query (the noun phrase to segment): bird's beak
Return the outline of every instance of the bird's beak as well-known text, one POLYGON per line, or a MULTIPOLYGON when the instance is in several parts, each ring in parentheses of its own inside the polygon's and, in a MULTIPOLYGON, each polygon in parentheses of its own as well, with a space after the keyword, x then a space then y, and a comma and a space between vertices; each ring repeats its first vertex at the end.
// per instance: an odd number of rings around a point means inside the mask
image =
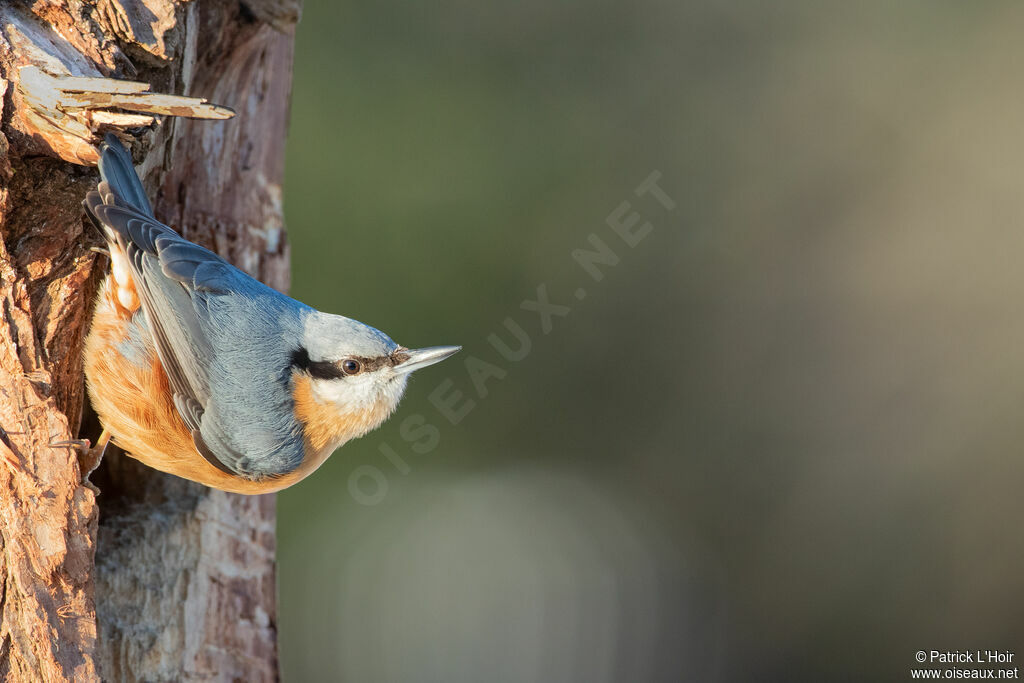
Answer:
POLYGON ((394 366, 394 371, 398 374, 405 374, 437 363, 451 356, 461 350, 462 346, 438 346, 433 347, 404 351, 403 353, 409 357, 406 360, 394 366))

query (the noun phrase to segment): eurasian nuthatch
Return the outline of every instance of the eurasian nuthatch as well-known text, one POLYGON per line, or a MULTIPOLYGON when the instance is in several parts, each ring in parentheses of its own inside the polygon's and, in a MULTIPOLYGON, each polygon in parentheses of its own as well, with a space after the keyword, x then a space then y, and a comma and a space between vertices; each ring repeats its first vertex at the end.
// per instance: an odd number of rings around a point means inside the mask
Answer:
POLYGON ((409 350, 374 328, 346 317, 321 312, 277 292, 157 221, 127 151, 115 136, 107 134, 99 166, 102 182, 84 200, 87 212, 108 241, 112 268, 102 287, 86 345, 85 366, 90 398, 104 428, 103 445, 108 437, 134 457, 153 468, 226 491, 254 494, 280 490, 308 476, 339 446, 376 428, 392 413, 404 392, 410 372, 451 357, 460 347, 448 346, 409 350))

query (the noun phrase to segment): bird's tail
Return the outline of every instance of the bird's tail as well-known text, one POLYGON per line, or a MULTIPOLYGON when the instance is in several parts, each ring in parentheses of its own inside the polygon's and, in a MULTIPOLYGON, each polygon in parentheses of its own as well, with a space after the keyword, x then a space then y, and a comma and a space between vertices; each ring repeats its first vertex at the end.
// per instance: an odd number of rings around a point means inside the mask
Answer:
POLYGON ((108 132, 102 145, 99 166, 101 180, 96 189, 87 193, 83 203, 90 219, 107 241, 111 262, 112 285, 104 290, 114 308, 126 318, 139 308, 139 299, 125 249, 125 237, 118 225, 102 218, 109 210, 127 212, 143 219, 153 219, 153 211, 140 180, 132 164, 131 156, 116 136, 108 132))
POLYGON ((153 217, 153 211, 141 182, 134 168, 130 154, 114 134, 108 132, 101 147, 101 157, 99 163, 99 169, 102 181, 107 184, 107 188, 99 187, 101 195, 112 194, 113 203, 131 208, 149 217, 153 217))

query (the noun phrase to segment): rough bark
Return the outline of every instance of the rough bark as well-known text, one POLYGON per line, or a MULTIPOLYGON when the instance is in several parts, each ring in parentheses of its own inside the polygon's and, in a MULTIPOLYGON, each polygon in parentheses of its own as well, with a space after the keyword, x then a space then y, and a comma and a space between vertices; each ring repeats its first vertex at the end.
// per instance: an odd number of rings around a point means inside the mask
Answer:
POLYGON ((85 484, 75 450, 48 444, 81 436, 94 439, 100 430, 85 403, 81 352, 93 299, 107 267, 106 258, 88 250, 101 240, 83 221, 80 200, 96 181, 94 144, 103 130, 117 128, 132 145, 158 216, 279 290, 288 288, 288 254, 282 226, 281 187, 293 35, 299 3, 214 0, 40 0, 0 6, 0 93, 4 102, 0 145, 0 535, 0 676, 5 680, 274 680, 277 676, 274 573, 274 498, 227 495, 147 469, 112 449, 92 480, 103 493, 97 498, 85 484), (164 115, 224 117, 230 112, 200 101, 169 98, 165 95, 200 97, 238 112, 230 121, 201 121, 164 115))

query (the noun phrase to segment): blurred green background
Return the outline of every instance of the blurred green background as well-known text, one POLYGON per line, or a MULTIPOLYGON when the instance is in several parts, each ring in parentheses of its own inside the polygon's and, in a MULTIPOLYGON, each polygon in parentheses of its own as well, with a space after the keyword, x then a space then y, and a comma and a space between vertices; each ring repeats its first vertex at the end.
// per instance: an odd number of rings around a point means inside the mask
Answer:
POLYGON ((744 681, 907 680, 918 649, 1008 649, 1024 657, 1024 495, 1024 325, 1023 134, 1024 5, 1009 2, 771 3, 569 0, 561 2, 307 3, 298 32, 285 196, 296 298, 377 326, 405 345, 463 344, 463 354, 417 374, 397 414, 378 431, 343 448, 313 477, 279 496, 280 638, 285 681, 744 681), (596 284, 571 256, 595 234, 621 259, 596 284), (533 342, 525 359, 510 363, 487 342, 508 317, 520 325, 533 342), (632 249, 605 222, 624 200, 654 228, 632 249), (453 426, 427 398, 445 381, 476 405, 453 426), (571 308, 545 335, 538 313, 520 307, 543 283, 552 302, 571 308), (654 171, 677 206, 672 212, 633 189, 654 171), (481 399, 465 365, 472 356, 498 367, 481 399), (403 440, 401 421, 412 418, 433 426, 436 444, 403 440))

